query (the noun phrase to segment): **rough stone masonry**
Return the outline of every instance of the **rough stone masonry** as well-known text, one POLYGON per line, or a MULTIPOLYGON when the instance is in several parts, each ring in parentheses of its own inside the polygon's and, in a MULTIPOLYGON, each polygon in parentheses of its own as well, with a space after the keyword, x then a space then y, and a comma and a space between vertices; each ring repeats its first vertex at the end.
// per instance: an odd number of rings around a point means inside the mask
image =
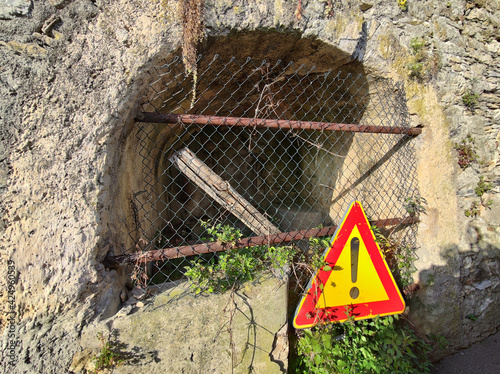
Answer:
MULTIPOLYGON (((95 336, 104 321, 111 321, 128 298, 125 275, 101 265, 108 251, 117 254, 124 250, 119 233, 127 207, 114 204, 123 163, 125 138, 129 135, 137 106, 147 87, 150 67, 157 61, 179 50, 181 29, 176 10, 177 1, 87 0, 8 0, 0 3, 0 170, 1 220, 0 278, 2 371, 12 373, 58 373, 84 370, 84 360, 95 347, 95 336), (13 304, 16 317, 15 350, 18 360, 14 370, 7 366, 10 341, 7 312, 13 304), (8 266, 15 266, 16 282, 14 298, 8 298, 8 266)), ((367 74, 404 82, 413 125, 422 125, 425 133, 416 140, 419 190, 429 203, 419 227, 419 247, 415 280, 421 288, 413 295, 409 317, 421 333, 442 334, 450 343, 450 351, 468 346, 498 331, 500 299, 500 97, 499 92, 500 2, 480 0, 421 1, 408 0, 408 11, 402 11, 395 0, 340 1, 303 0, 300 18, 296 12, 298 0, 206 0, 206 33, 213 38, 258 30, 270 33, 294 34, 328 43, 350 58, 335 62, 338 66, 355 59, 361 61, 367 74), (424 80, 410 77, 411 41, 420 37, 433 61, 428 61, 432 77, 424 80), (470 134, 478 157, 467 169, 461 169, 455 146, 470 134), (476 190, 481 177, 491 185, 479 202, 476 190)), ((157 361, 166 347, 154 347, 141 353, 150 373, 165 367, 166 360, 157 361)), ((258 39, 237 52, 242 56, 284 47, 258 39)))

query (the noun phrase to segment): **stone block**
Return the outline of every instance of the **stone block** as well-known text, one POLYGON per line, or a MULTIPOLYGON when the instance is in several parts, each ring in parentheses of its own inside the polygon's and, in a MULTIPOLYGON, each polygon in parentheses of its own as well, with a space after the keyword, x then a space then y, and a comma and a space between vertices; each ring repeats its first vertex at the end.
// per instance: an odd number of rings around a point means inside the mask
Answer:
MULTIPOLYGON (((109 329, 111 338, 125 355, 125 361, 112 372, 117 374, 134 373, 245 373, 249 372, 271 374, 286 371, 288 352, 288 347, 286 335, 287 288, 286 284, 274 278, 265 276, 255 283, 247 284, 232 295, 229 291, 223 294, 195 295, 189 291, 189 283, 185 282, 166 292, 158 294, 154 299, 132 314, 116 316, 85 330, 81 343, 83 350, 95 348, 96 339, 88 339, 109 329)), ((79 356, 73 360, 80 364, 79 356)))
POLYGON ((31 0, 3 0, 0 4, 0 19, 8 20, 14 18, 18 16, 23 16, 28 15, 29 11, 31 7, 31 0))

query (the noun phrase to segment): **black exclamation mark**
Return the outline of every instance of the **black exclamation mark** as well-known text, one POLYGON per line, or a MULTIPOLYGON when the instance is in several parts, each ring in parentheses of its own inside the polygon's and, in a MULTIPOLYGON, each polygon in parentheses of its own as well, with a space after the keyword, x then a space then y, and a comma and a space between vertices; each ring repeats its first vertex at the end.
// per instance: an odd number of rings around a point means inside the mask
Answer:
MULTIPOLYGON (((350 244, 351 248, 351 280, 352 284, 357 282, 358 269, 359 247, 359 243, 360 243, 359 239, 355 237, 355 238, 352 239, 350 244)), ((352 287, 350 291, 350 296, 352 299, 356 299, 359 295, 359 289, 356 287, 352 287)))

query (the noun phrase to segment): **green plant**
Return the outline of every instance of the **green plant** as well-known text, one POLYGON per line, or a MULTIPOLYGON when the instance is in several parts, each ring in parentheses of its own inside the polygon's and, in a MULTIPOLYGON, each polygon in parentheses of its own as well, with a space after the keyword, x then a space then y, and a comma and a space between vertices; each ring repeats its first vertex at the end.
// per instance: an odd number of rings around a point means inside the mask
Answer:
POLYGON ((221 243, 233 243, 242 237, 241 231, 229 225, 221 225, 223 224, 212 225, 210 220, 206 221, 200 221, 201 226, 205 228, 208 234, 212 236, 213 239, 221 243))
POLYGON ((213 261, 209 263, 205 263, 200 260, 191 262, 191 266, 185 266, 186 271, 185 274, 189 279, 191 283, 191 289, 197 294, 201 293, 224 292, 244 282, 253 280, 256 273, 262 266, 262 262, 252 254, 251 249, 248 248, 238 252, 235 250, 230 250, 225 253, 220 255, 217 262, 213 261))
POLYGON ((420 58, 424 57, 422 55, 424 51, 425 43, 425 42, 422 38, 418 37, 414 37, 410 42, 410 47, 412 51, 412 53, 420 58))
POLYGON ((427 205, 427 203, 426 199, 420 196, 417 196, 409 198, 405 198, 405 202, 403 205, 410 216, 417 216, 420 214, 426 214, 426 210, 425 205, 427 205))
POLYGON ((476 195, 481 200, 472 202, 470 207, 464 211, 465 216, 470 217, 477 217, 480 213, 480 209, 482 205, 485 208, 489 209, 493 202, 491 199, 484 201, 484 195, 493 188, 492 184, 485 181, 484 176, 481 175, 476 187, 474 189, 476 195))
POLYGON ((378 244, 389 266, 393 269, 397 270, 396 279, 400 288, 404 289, 408 286, 413 283, 413 274, 415 270, 414 263, 416 259, 415 248, 407 244, 402 243, 392 238, 390 234, 384 235, 379 228, 372 224, 371 225, 371 230, 375 236, 375 240, 378 244))
POLYGON ((476 201, 473 201, 468 209, 464 210, 466 211, 464 212, 466 217, 477 217, 480 213, 480 203, 476 201))
POLYGON ((286 246, 276 247, 270 246, 272 247, 268 247, 264 255, 264 258, 269 261, 270 267, 274 269, 280 268, 290 263, 293 259, 297 253, 297 251, 294 246, 286 246))
POLYGON ((484 177, 485 176, 480 176, 480 180, 478 181, 477 185, 474 190, 477 196, 482 199, 484 194, 486 193, 492 189, 492 184, 490 183, 485 182, 484 177))
POLYGON ((100 350, 99 354, 95 357, 94 362, 95 367, 94 374, 103 369, 107 369, 115 367, 120 365, 124 360, 120 358, 120 355, 114 349, 112 343, 107 340, 102 332, 97 334, 98 341, 99 339, 100 350))
MULTIPOLYGON (((229 249, 224 253, 219 255, 218 258, 208 262, 200 260, 192 261, 190 265, 185 267, 185 274, 189 279, 191 283, 190 287, 197 294, 201 293, 224 292, 228 290, 237 288, 242 283, 253 280, 258 272, 267 269, 279 269, 291 262, 297 252, 294 246, 282 246, 278 247, 262 245, 240 249, 229 249)), ((210 225, 210 221, 201 221, 201 225, 206 228, 207 232, 216 240, 223 243, 233 243, 242 236, 240 231, 228 225, 210 225)))
POLYGON ((403 11, 407 11, 408 9, 408 7, 407 0, 397 0, 398 5, 401 10, 403 11))
POLYGON ((475 150, 475 141, 473 137, 469 134, 457 144, 456 142, 454 147, 458 153, 458 163, 461 168, 465 170, 468 167, 475 161, 477 160, 478 156, 475 150))
POLYGON ((299 373, 315 373, 319 374, 340 373, 430 373, 431 363, 426 355, 431 349, 430 345, 420 338, 416 336, 414 332, 400 322, 397 316, 379 317, 369 320, 355 321, 351 318, 346 322, 304 330, 297 344, 299 356, 299 373))
POLYGON ((471 109, 475 108, 478 103, 479 95, 479 94, 472 89, 467 89, 463 95, 462 96, 462 101, 465 106, 469 109, 471 109))
POLYGON ((472 321, 476 321, 478 317, 474 314, 468 314, 470 315, 466 315, 466 317, 464 317, 472 321))
POLYGON ((426 46, 425 40, 419 37, 415 37, 410 42, 410 47, 411 55, 406 65, 410 78, 414 78, 421 81, 431 79, 435 77, 441 65, 439 55, 434 51, 429 52, 426 46))
POLYGON ((414 77, 416 78, 423 79, 424 75, 424 64, 421 62, 416 61, 412 61, 407 64, 407 69, 408 67, 410 77, 414 77))
POLYGON ((398 270, 400 287, 404 289, 413 283, 413 274, 416 269, 414 263, 417 258, 415 254, 415 248, 409 245, 401 245, 396 248, 394 256, 396 260, 396 266, 398 270))
POLYGON ((313 272, 330 265, 324 260, 323 256, 325 249, 330 247, 330 238, 323 238, 311 237, 309 240, 309 252, 311 255, 309 261, 313 271, 313 272))

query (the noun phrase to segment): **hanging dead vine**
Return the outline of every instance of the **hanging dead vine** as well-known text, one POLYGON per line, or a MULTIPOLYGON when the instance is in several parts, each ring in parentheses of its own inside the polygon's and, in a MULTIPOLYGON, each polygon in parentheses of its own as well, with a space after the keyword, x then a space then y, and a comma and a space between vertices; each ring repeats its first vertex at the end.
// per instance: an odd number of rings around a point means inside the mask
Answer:
POLYGON ((193 80, 193 84, 191 106, 193 106, 196 99, 196 89, 198 76, 197 71, 197 47, 204 37, 204 26, 205 4, 205 0, 180 0, 178 9, 182 22, 182 57, 187 75, 192 74, 193 80))

